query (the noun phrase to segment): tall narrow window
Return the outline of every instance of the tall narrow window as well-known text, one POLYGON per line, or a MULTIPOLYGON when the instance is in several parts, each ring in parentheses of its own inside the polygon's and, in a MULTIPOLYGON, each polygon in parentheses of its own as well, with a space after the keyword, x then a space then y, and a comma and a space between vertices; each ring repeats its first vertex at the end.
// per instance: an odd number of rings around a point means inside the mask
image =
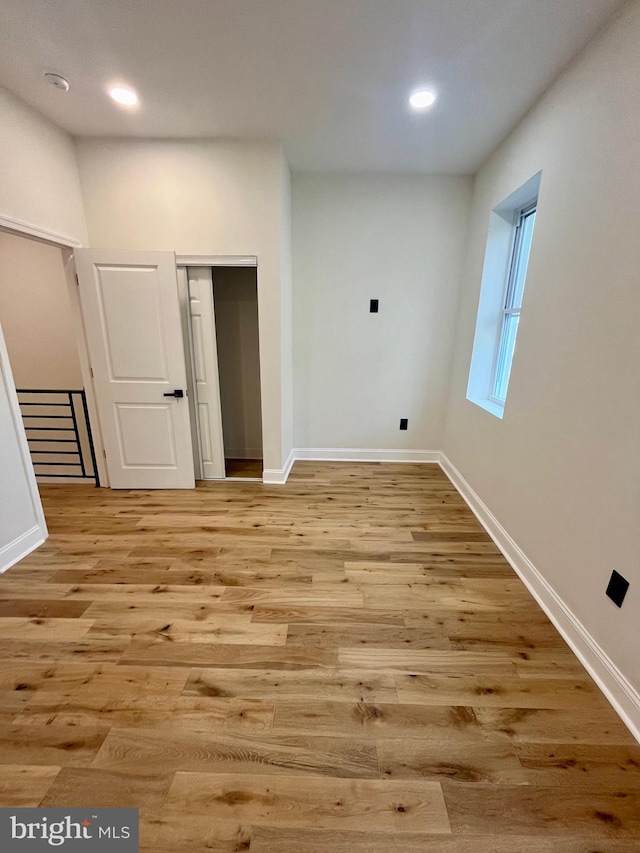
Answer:
POLYGON ((539 172, 514 191, 492 210, 490 214, 473 348, 467 390, 467 399, 498 418, 503 419, 517 335, 538 204, 542 173, 539 172))
POLYGON ((499 404, 505 403, 519 322, 526 275, 531 246, 536 214, 536 201, 518 211, 511 257, 502 313, 500 333, 496 352, 492 383, 491 397, 499 404))

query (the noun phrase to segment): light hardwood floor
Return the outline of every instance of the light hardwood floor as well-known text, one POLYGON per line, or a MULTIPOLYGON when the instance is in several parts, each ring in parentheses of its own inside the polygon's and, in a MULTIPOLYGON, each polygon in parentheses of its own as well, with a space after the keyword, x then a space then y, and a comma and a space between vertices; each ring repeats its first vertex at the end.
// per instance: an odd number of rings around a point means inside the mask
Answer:
POLYGON ((191 492, 113 492, 81 486, 48 486, 41 489, 51 535, 47 543, 0 579, 0 806, 140 806, 142 851, 240 853, 629 853, 640 850, 640 749, 442 473, 432 465, 297 463, 285 487, 240 482, 203 485, 191 492))
POLYGON ((263 473, 263 459, 241 459, 227 458, 225 461, 225 468, 226 476, 230 478, 247 478, 262 479, 263 473))

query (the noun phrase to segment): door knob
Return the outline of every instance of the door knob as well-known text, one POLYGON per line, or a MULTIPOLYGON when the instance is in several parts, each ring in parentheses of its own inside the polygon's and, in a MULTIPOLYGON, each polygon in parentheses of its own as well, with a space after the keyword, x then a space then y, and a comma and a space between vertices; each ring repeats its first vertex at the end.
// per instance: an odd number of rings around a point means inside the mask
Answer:
POLYGON ((173 397, 177 399, 180 399, 184 397, 184 391, 181 389, 176 389, 172 392, 163 394, 164 397, 173 397))

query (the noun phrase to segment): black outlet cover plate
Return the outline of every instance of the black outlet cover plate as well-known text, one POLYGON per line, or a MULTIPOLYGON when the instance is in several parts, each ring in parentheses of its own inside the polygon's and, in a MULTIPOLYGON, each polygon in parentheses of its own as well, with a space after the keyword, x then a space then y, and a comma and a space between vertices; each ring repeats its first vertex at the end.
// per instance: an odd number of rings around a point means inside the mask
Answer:
POLYGON ((613 570, 609 583, 606 590, 606 595, 619 607, 621 607, 629 587, 629 582, 621 575, 617 571, 613 570))
POLYGON ((401 419, 400 420, 400 430, 407 430, 408 428, 408 419, 404 418, 403 418, 401 419))
POLYGON ((370 313, 378 313, 379 309, 379 300, 377 299, 371 299, 370 302, 370 313))

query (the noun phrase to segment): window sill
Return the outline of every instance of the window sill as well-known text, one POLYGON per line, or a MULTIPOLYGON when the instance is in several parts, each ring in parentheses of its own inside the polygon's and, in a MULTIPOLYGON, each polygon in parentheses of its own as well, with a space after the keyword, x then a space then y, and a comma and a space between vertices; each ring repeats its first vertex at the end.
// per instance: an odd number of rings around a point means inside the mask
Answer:
POLYGON ((503 420, 504 412, 504 404, 485 398, 473 398, 468 396, 467 399, 471 402, 498 418, 503 420))

